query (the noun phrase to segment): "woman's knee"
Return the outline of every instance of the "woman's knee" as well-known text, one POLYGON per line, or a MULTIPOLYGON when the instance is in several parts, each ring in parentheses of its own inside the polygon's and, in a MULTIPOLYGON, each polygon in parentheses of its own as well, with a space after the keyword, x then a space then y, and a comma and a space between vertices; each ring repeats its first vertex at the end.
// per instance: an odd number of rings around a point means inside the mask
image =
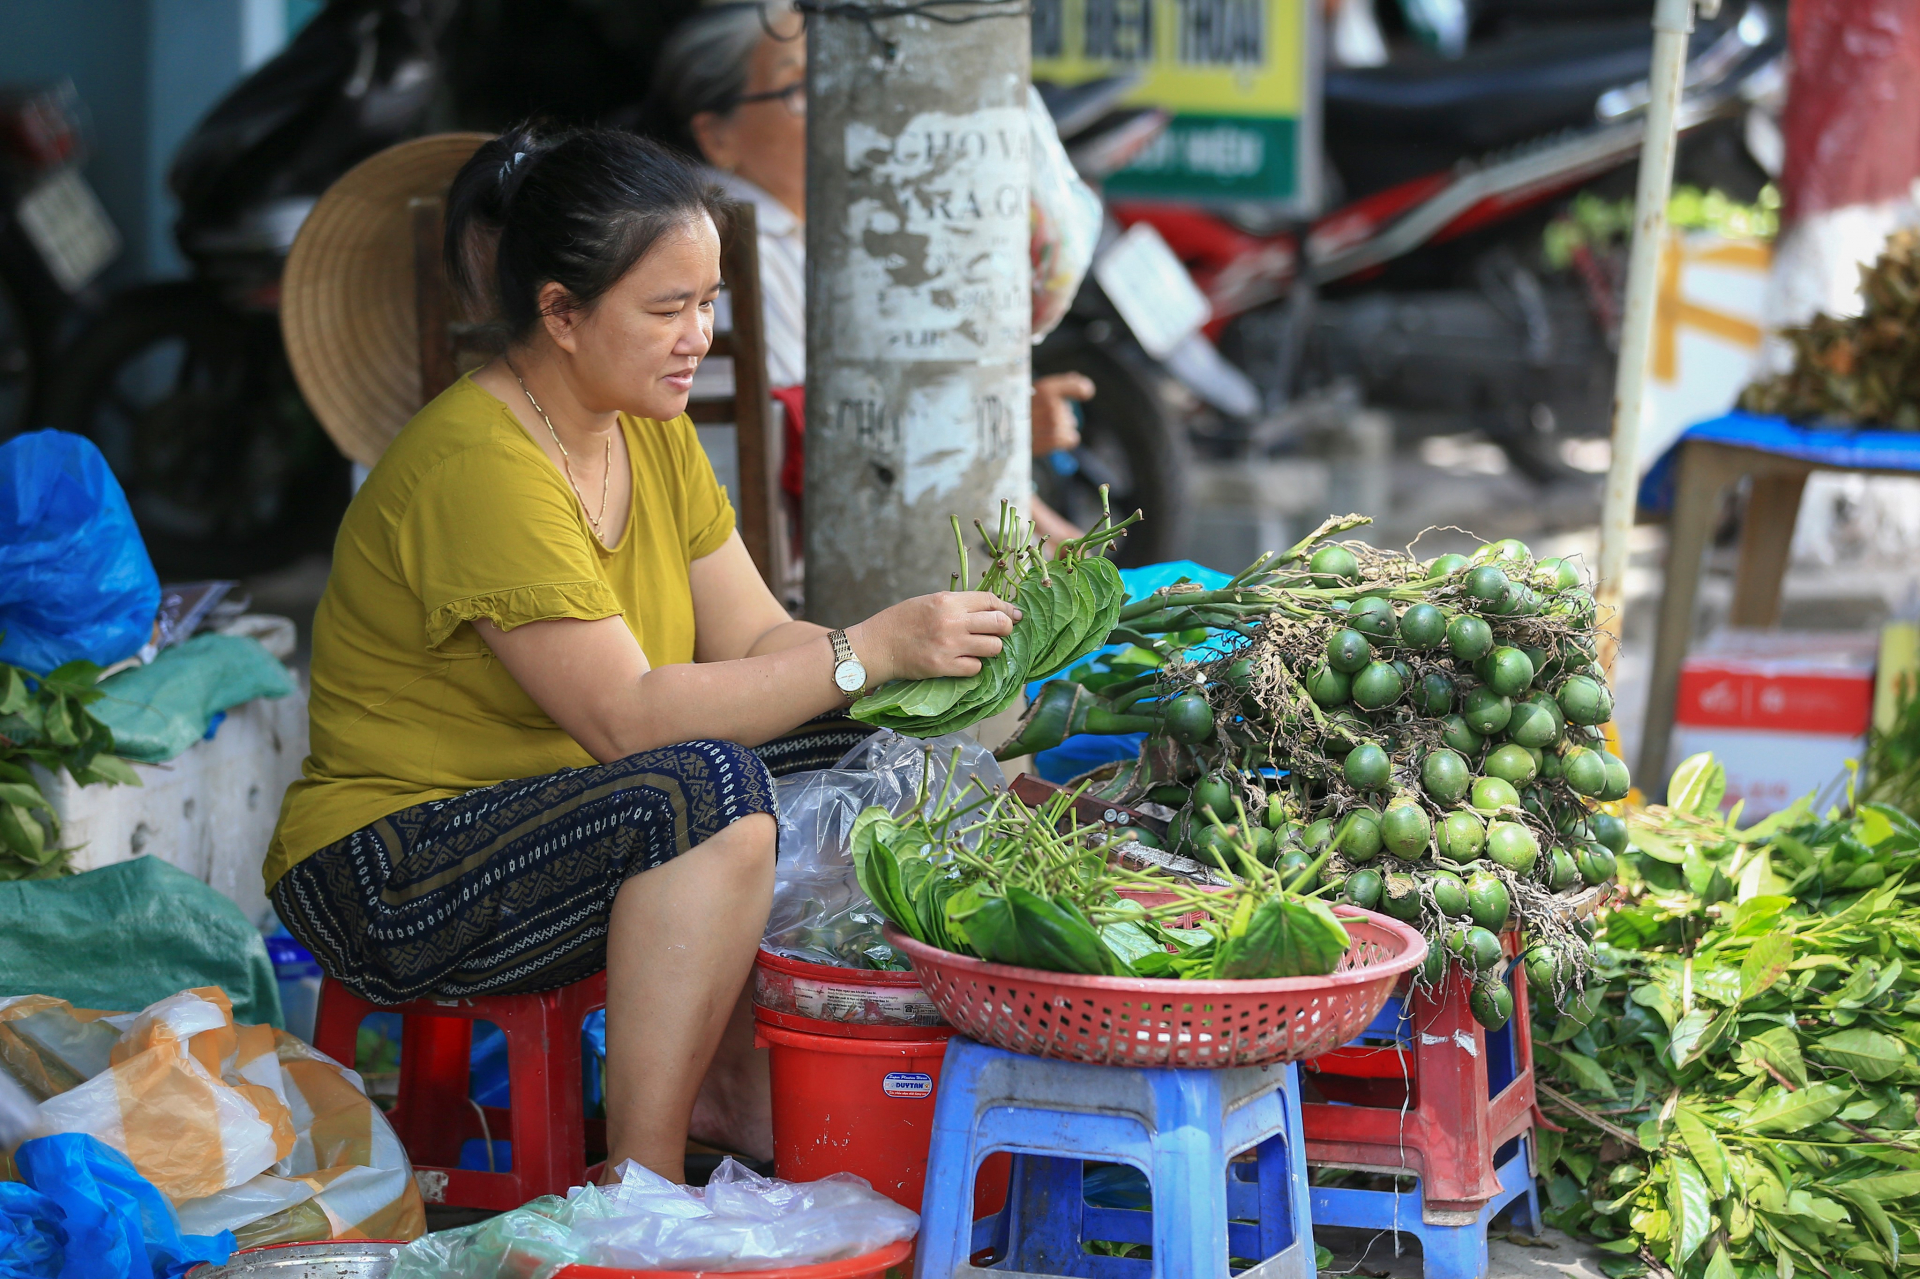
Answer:
POLYGON ((740 816, 691 850, 704 855, 724 868, 725 872, 744 880, 772 882, 779 824, 770 813, 758 812, 740 816))

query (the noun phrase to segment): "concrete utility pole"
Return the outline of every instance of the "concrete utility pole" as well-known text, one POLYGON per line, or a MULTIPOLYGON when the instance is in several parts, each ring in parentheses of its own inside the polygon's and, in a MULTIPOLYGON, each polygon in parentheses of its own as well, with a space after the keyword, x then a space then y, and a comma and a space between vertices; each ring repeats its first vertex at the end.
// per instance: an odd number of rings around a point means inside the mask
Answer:
POLYGON ((992 525, 1002 498, 1025 506, 1030 490, 1029 63, 1029 25, 1026 0, 929 0, 883 3, 801 0, 808 19, 808 372, 805 511, 807 617, 826 625, 848 625, 902 599, 946 587, 957 565, 948 515, 992 525))

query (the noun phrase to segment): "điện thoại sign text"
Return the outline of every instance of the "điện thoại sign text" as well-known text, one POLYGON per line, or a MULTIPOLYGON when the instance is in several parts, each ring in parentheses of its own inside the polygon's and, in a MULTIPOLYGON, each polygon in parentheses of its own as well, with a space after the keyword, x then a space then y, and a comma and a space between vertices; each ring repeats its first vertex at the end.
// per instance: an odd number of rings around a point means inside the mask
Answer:
POLYGON ((1317 213, 1318 102, 1314 0, 1032 0, 1032 74, 1034 79, 1072 85, 1118 74, 1137 74, 1141 81, 1125 100, 1131 105, 1158 106, 1174 115, 1169 128, 1126 168, 1106 180, 1106 191, 1117 196, 1263 204, 1276 213, 1317 213))

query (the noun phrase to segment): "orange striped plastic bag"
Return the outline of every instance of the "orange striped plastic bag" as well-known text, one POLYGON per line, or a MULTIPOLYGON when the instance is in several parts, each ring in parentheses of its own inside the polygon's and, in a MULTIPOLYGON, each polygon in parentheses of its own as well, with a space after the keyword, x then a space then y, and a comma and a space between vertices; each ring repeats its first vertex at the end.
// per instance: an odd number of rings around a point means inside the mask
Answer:
POLYGON ((234 1024, 228 999, 216 987, 178 993, 138 1013, 113 1014, 82 1010, 47 996, 0 998, 0 1067, 37 1099, 48 1131, 88 1133, 120 1151, 179 1209, 183 1229, 198 1235, 233 1229, 241 1245, 335 1238, 411 1239, 424 1232, 424 1213, 405 1152, 355 1073, 280 1030, 234 1024))

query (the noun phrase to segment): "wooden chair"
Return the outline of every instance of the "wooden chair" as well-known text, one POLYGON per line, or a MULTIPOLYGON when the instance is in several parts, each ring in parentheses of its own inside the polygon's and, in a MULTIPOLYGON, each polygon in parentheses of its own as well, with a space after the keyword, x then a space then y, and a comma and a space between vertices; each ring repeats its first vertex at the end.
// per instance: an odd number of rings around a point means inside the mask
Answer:
MULTIPOLYGON (((714 458, 717 471, 736 475, 733 497, 742 540, 765 581, 784 603, 796 585, 784 536, 778 489, 779 426, 768 394, 754 207, 748 203, 733 204, 731 226, 722 243, 721 262, 731 327, 716 331, 708 359, 730 357, 733 368, 730 394, 706 395, 689 402, 688 413, 697 426, 732 426, 734 465, 728 469, 725 457, 714 458)), ((444 200, 437 197, 411 201, 420 368, 423 406, 466 371, 483 363, 489 354, 476 340, 480 327, 466 318, 452 292, 443 266, 444 200)))

